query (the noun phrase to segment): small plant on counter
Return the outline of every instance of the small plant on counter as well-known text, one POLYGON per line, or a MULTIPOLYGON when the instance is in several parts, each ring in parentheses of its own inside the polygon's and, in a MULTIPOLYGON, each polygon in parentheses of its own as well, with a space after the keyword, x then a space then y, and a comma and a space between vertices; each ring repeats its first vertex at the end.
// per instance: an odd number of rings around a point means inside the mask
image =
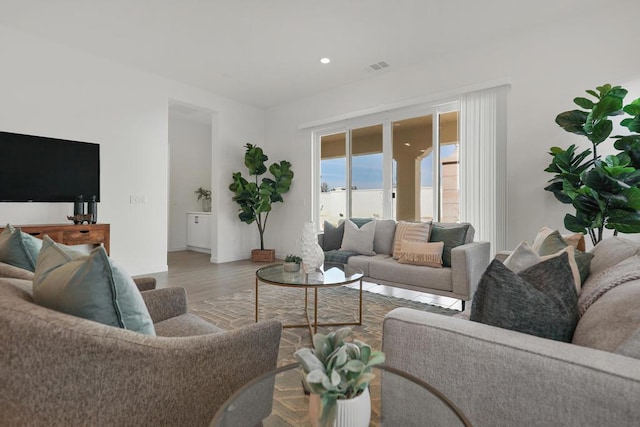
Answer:
POLYGON ((197 199, 199 201, 202 199, 207 200, 211 200, 211 194, 212 194, 211 190, 207 190, 202 187, 199 187, 198 189, 193 192, 198 196, 197 199))
POLYGON ((321 424, 325 425, 334 419, 337 400, 351 399, 361 395, 367 388, 370 382, 375 376, 371 371, 373 366, 385 363, 385 354, 379 351, 373 351, 369 345, 357 340, 345 341, 351 332, 351 328, 341 328, 326 335, 318 333, 313 336, 314 349, 303 348, 295 352, 294 356, 299 361, 304 372, 303 381, 306 387, 311 393, 319 395, 322 409, 321 424))

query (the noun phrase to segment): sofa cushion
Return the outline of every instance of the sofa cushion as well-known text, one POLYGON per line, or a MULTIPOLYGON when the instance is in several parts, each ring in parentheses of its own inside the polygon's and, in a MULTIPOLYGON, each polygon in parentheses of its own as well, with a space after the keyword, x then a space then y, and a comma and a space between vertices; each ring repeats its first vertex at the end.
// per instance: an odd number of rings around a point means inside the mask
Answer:
POLYGON ((431 242, 443 242, 444 246, 442 258, 443 260, 443 266, 447 267, 451 267, 451 250, 456 247, 465 244, 467 232, 469 229, 469 224, 460 224, 456 226, 447 226, 437 223, 432 224, 431 234, 429 240, 431 242))
POLYGON ((352 256, 348 258, 348 265, 355 268, 359 269, 363 271, 364 276, 370 276, 370 272, 369 267, 371 263, 376 260, 382 260, 390 258, 390 255, 381 254, 377 254, 374 256, 368 256, 358 255, 352 256))
POLYGON ((19 228, 15 228, 8 223, 0 235, 0 262, 24 269, 32 272, 35 271, 37 257, 42 246, 42 241, 39 239, 21 231, 19 228))
POLYGON ((395 220, 376 220, 373 249, 376 254, 384 254, 388 255, 392 254, 394 245, 394 238, 396 226, 395 220))
POLYGON ((353 251, 363 255, 375 255, 373 248, 373 244, 376 227, 376 221, 371 221, 363 225, 359 228, 353 221, 347 220, 345 223, 344 234, 340 250, 343 251, 353 251))
POLYGON ((470 320, 542 337, 567 342, 571 341, 578 319, 577 297, 567 253, 543 261, 519 273, 514 273, 499 261, 493 260, 483 275, 473 299, 472 309, 470 320))
POLYGON ((421 288, 433 289, 452 292, 452 272, 450 268, 436 268, 406 264, 401 264, 391 257, 382 259, 372 259, 369 265, 369 275, 372 279, 384 282, 390 282, 401 283, 412 287, 421 288))
POLYGON ((393 258, 397 260, 400 255, 400 248, 402 240, 410 240, 422 242, 428 242, 431 229, 431 222, 415 222, 399 221, 396 225, 393 242, 393 258))
MULTIPOLYGON (((540 255, 551 255, 570 245, 561 237, 559 232, 555 230, 546 237, 540 245, 537 251, 540 255)), ((581 283, 585 282, 590 273, 590 264, 594 256, 592 253, 587 253, 576 250, 575 251, 575 260, 579 270, 581 283)))
POLYGON ((632 256, 640 253, 640 245, 630 240, 616 236, 603 239, 589 252, 595 256, 590 265, 590 275, 597 275, 602 272, 624 260, 632 256))
POLYGON ((558 256, 565 252, 569 254, 568 258, 574 280, 574 284, 576 288, 577 293, 581 294, 581 280, 578 267, 574 256, 575 247, 570 245, 551 255, 541 256, 530 247, 526 241, 522 241, 504 261, 504 265, 511 270, 517 273, 538 263, 552 257, 558 256))
POLYGON ((131 330, 150 335, 155 335, 152 321, 141 295, 132 279, 114 262, 109 259, 103 246, 93 250, 89 255, 75 251, 63 245, 59 245, 45 235, 45 240, 37 262, 33 285, 33 299, 38 304, 62 312, 112 326, 131 330))
POLYGON ((327 221, 324 221, 324 228, 322 246, 323 251, 339 250, 343 239, 344 231, 344 222, 340 223, 337 227, 327 221))
POLYGON ((179 315, 160 322, 159 322, 154 325, 156 334, 157 336, 168 337, 184 337, 224 332, 225 331, 204 320, 200 317, 190 313, 179 315))
POLYGON ((401 243, 400 255, 397 261, 402 264, 407 264, 427 266, 437 268, 442 268, 442 257, 444 246, 444 242, 420 242, 408 240, 402 240, 401 243))

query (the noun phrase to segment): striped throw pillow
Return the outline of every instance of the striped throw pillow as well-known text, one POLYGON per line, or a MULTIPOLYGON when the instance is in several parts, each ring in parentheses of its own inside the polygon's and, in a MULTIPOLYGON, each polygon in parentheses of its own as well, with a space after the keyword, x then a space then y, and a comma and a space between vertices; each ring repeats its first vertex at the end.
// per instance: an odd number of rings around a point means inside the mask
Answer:
POLYGON ((422 242, 429 242, 429 239, 431 227, 431 222, 415 222, 399 221, 396 227, 394 238, 393 253, 394 259, 399 259, 401 248, 401 244, 402 240, 408 240, 422 242))

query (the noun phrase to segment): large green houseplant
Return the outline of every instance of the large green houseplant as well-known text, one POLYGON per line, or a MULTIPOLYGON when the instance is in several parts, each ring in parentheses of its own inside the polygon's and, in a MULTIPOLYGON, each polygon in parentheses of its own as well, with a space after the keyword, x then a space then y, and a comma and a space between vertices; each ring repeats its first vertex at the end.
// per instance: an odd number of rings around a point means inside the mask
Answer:
POLYGON ((595 100, 579 97, 574 99, 574 103, 583 109, 563 112, 556 117, 556 123, 566 131, 586 137, 591 147, 581 150, 573 143, 566 150, 559 147, 552 147, 549 152, 553 158, 551 163, 544 171, 554 174, 545 190, 552 192, 560 202, 573 205, 576 214, 567 214, 564 219, 564 226, 572 232, 588 233, 594 245, 603 239, 603 229, 612 229, 615 233, 640 233, 640 122, 640 98, 625 105, 624 99, 629 91, 621 87, 608 84, 587 91, 595 100), (612 137, 617 154, 607 156, 603 159, 598 153, 599 146, 610 138, 613 128, 612 116, 623 116, 620 125, 627 128, 631 133, 627 135, 617 135, 612 137))
MULTIPOLYGON (((249 180, 245 179, 240 171, 233 173, 229 189, 234 193, 233 200, 239 204, 239 219, 248 224, 256 223, 260 237, 260 250, 265 252, 264 239, 264 233, 273 203, 284 201, 282 195, 289 191, 294 174, 291 168, 291 163, 285 160, 270 165, 268 170, 274 178, 262 178, 261 182, 259 178, 267 172, 266 162, 268 158, 260 147, 247 143, 245 153, 244 162, 250 176, 249 180)), ((272 261, 274 259, 255 259, 252 252, 252 259, 272 261)))

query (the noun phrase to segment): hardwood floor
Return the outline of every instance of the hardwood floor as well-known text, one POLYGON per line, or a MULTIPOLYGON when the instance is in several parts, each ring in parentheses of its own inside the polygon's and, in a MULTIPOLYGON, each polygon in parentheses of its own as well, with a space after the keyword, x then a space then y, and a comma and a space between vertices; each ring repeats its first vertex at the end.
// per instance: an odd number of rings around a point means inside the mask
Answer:
MULTIPOLYGON (((168 252, 168 272, 157 273, 146 275, 156 277, 158 288, 169 287, 183 287, 187 290, 188 302, 193 303, 208 299, 214 299, 218 297, 249 289, 254 289, 255 283, 255 270, 267 264, 259 263, 253 263, 247 260, 218 264, 211 264, 209 254, 190 251, 168 252)), ((367 291, 421 302, 448 308, 460 310, 461 306, 460 301, 456 299, 380 285, 374 283, 364 282, 363 289, 367 291)), ((351 286, 358 288, 357 284, 351 286)))

